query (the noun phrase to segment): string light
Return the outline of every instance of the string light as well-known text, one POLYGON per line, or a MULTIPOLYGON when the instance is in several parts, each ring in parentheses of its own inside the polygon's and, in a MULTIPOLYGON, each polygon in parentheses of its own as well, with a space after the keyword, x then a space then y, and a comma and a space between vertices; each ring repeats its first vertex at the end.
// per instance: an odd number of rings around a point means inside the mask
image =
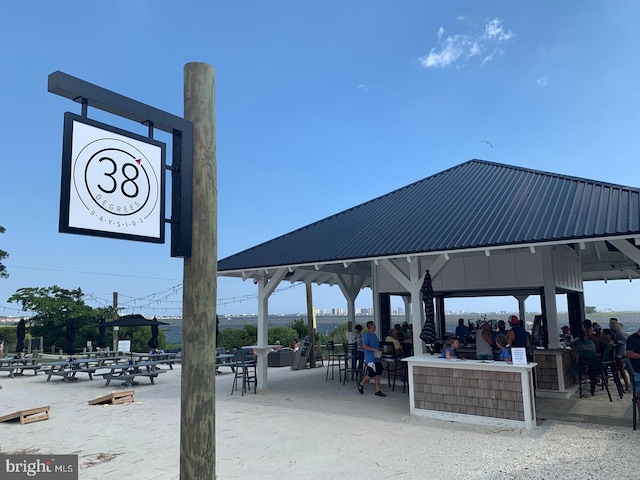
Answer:
MULTIPOLYGON (((182 292, 183 288, 183 284, 178 284, 168 288, 140 297, 135 297, 118 293, 118 311, 123 314, 135 313, 141 310, 168 313, 181 314, 182 310, 182 297, 175 301, 169 298, 182 292)), ((113 304, 112 297, 102 297, 102 295, 113 295, 111 294, 104 294, 88 293, 84 295, 85 303, 94 308, 110 308, 113 304)), ((218 298, 216 304, 217 308, 259 299, 257 294, 246 294, 248 295, 218 298)), ((1 306, 0 311, 20 315, 34 312, 25 312, 18 308, 14 308, 1 306)), ((294 289, 304 284, 299 282, 286 287, 276 289, 272 295, 294 289)))

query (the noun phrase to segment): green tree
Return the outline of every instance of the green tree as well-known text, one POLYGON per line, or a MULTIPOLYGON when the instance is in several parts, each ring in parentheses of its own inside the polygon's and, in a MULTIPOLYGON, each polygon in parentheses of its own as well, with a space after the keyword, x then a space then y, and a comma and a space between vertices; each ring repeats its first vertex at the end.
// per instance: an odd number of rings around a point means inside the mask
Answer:
POLYGON ((30 311, 36 314, 28 320, 29 332, 34 337, 40 336, 44 337, 44 345, 46 350, 52 345, 58 348, 62 348, 66 342, 66 327, 68 319, 74 319, 76 323, 76 331, 75 344, 77 349, 86 346, 86 341, 91 340, 95 346, 99 333, 98 326, 100 319, 110 319, 112 315, 112 308, 93 308, 85 304, 83 291, 79 288, 70 290, 55 286, 49 287, 37 287, 21 288, 6 301, 10 303, 16 303, 20 305, 23 311, 30 311))
POLYGON ((597 310, 595 306, 585 306, 585 314, 590 315, 596 313, 597 310))
POLYGON ((268 329, 268 344, 275 344, 278 340, 282 346, 290 346, 294 340, 301 338, 296 330, 290 327, 282 326, 277 326, 268 329))
POLYGON ((257 327, 250 325, 245 325, 243 329, 237 329, 229 327, 220 332, 220 347, 229 350, 255 344, 257 340, 257 327))
POLYGON ((304 319, 294 319, 292 323, 291 324, 291 328, 297 331, 297 338, 300 340, 307 336, 308 336, 309 329, 308 331, 308 326, 305 322, 304 319))
MULTIPOLYGON (((5 251, 1 249, 0 250, 0 278, 8 278, 9 276, 5 266, 1 261, 9 257, 9 254, 5 251)), ((2 226, 0 226, 0 234, 5 233, 5 228, 2 226)))

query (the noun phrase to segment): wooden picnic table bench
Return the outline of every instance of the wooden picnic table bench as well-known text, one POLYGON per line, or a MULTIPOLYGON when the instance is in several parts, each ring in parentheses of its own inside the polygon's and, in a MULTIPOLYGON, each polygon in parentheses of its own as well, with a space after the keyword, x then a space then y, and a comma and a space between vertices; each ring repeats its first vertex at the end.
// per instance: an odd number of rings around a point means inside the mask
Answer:
POLYGON ((24 373, 24 370, 29 370, 33 371, 35 376, 42 366, 36 363, 35 359, 27 359, 23 358, 21 359, 0 359, 0 371, 5 371, 9 373, 9 377, 13 378, 16 374, 20 375, 24 373))
POLYGON ((138 362, 157 362, 157 364, 164 364, 168 365, 170 369, 173 369, 173 363, 180 363, 180 358, 177 358, 177 354, 173 353, 159 353, 155 354, 149 353, 133 353, 132 356, 135 357, 138 362))
POLYGON ((69 382, 77 379, 76 375, 79 373, 87 373, 91 381, 93 378, 93 374, 100 367, 91 363, 96 361, 93 359, 77 359, 70 361, 61 361, 44 364, 41 366, 46 369, 47 381, 50 381, 52 376, 60 376, 64 382, 69 382))
POLYGON ((167 371, 156 367, 155 362, 141 362, 133 365, 125 364, 116 364, 102 367, 110 369, 109 372, 97 374, 105 378, 105 386, 109 386, 111 381, 111 380, 122 381, 125 386, 133 387, 135 377, 145 376, 149 378, 152 385, 155 385, 155 378, 159 375, 167 371))

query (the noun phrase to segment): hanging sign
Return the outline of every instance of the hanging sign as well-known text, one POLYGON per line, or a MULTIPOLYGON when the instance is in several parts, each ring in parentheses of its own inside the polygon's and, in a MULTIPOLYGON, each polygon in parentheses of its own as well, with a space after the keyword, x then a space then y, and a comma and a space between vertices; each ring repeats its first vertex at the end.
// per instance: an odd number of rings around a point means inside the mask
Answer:
POLYGON ((59 232, 118 238, 158 243, 164 243, 165 203, 165 162, 166 148, 164 143, 67 112, 64 119, 64 131, 60 215, 59 232))

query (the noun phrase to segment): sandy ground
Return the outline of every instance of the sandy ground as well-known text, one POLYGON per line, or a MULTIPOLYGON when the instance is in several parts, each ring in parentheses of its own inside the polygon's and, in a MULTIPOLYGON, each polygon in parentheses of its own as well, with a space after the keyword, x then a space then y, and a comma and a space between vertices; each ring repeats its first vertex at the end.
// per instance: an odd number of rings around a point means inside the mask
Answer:
MULTIPOLYGON (((354 383, 343 385, 336 379, 325 381, 325 369, 295 371, 285 368, 269 368, 269 388, 242 396, 237 392, 230 396, 232 377, 227 367, 216 378, 216 471, 218 479, 255 478, 337 478, 343 476, 359 479, 531 479, 638 478, 637 459, 640 436, 629 427, 595 425, 546 420, 533 431, 475 426, 409 416, 408 395, 399 388, 394 391, 383 385, 387 398, 375 397, 371 385, 360 396, 354 383)), ((46 382, 46 376, 29 374, 14 378, 0 377, 0 415, 31 407, 51 405, 50 420, 24 425, 13 423, 0 423, 0 453, 79 454, 80 479, 179 479, 180 366, 159 377, 153 386, 144 379, 135 388, 135 404, 89 407, 88 400, 125 387, 105 387, 100 377, 90 381, 85 377, 69 385, 58 380, 46 382)))

